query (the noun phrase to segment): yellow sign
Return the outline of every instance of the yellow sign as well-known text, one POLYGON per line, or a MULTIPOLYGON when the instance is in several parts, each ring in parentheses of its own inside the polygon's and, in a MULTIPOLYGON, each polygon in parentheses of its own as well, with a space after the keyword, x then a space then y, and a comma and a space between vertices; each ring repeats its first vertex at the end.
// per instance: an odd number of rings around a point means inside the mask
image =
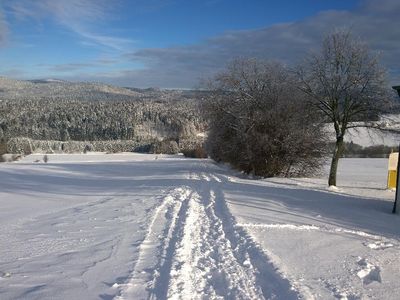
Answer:
POLYGON ((396 188, 397 176, 397 168, 399 156, 399 153, 393 153, 389 155, 388 172, 388 181, 387 185, 388 189, 396 188))

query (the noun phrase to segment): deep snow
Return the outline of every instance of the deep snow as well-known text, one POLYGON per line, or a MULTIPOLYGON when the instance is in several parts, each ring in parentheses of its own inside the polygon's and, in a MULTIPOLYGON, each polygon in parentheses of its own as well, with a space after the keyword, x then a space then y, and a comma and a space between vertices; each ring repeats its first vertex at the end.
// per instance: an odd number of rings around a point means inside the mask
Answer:
POLYGON ((31 155, 16 163, 0 163, 0 299, 7 299, 250 299, 396 299, 400 291, 398 280, 400 268, 400 216, 390 214, 395 193, 386 190, 387 159, 343 159, 340 164, 337 190, 327 189, 325 178, 249 180, 225 167, 218 166, 208 160, 197 160, 174 156, 127 154, 89 154, 85 155, 48 155, 49 163, 33 163, 44 155, 31 155))

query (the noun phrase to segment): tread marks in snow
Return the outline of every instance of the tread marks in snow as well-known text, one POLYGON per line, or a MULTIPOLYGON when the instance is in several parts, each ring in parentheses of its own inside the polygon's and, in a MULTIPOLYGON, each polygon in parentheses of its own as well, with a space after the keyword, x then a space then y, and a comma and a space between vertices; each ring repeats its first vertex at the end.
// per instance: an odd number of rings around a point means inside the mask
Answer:
POLYGON ((170 262, 173 251, 172 247, 175 241, 176 229, 179 216, 183 215, 189 192, 187 189, 177 188, 168 193, 164 198, 162 203, 155 210, 154 215, 150 223, 144 240, 140 245, 139 256, 129 280, 126 284, 116 286, 120 288, 120 292, 116 299, 134 299, 161 298, 166 289, 164 288, 166 279, 165 268, 170 262))
MULTIPOLYGON (((231 245, 232 253, 238 264, 244 267, 249 277, 259 289, 261 289, 262 296, 268 299, 297 299, 301 296, 294 291, 289 281, 281 276, 273 265, 268 260, 268 259, 261 249, 255 244, 245 230, 237 225, 227 206, 223 193, 219 188, 219 184, 222 180, 215 175, 211 175, 215 181, 211 183, 209 192, 211 197, 209 206, 212 207, 212 212, 220 221, 222 228, 227 240, 231 245)), ((243 298, 248 298, 245 293, 243 298)))
POLYGON ((245 232, 235 227, 233 218, 226 205, 223 194, 218 185, 222 180, 216 176, 204 172, 198 175, 193 173, 190 178, 194 179, 192 187, 193 193, 189 200, 185 222, 182 229, 183 234, 177 245, 172 266, 168 297, 174 299, 199 299, 203 296, 213 299, 280 299, 296 299, 300 296, 293 291, 289 281, 281 277, 267 260, 262 251, 256 246, 245 232))
POLYGON ((156 209, 145 239, 141 244, 139 257, 129 282, 123 286, 120 295, 116 299, 137 299, 142 298, 163 299, 220 299, 296 299, 300 297, 293 289, 288 280, 282 277, 268 260, 264 254, 241 227, 235 225, 234 219, 230 213, 219 185, 222 180, 218 177, 205 171, 199 174, 191 174, 191 187, 184 186, 173 190, 164 198, 163 203, 156 209))

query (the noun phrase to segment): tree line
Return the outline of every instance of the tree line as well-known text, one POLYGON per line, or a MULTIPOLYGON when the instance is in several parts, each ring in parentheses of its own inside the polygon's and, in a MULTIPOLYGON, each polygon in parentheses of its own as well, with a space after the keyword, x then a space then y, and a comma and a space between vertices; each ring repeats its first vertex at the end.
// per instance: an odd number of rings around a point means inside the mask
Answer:
POLYGON ((8 100, 0 100, 0 139, 7 139, 15 137, 25 137, 37 140, 80 141, 113 140, 172 139, 178 140, 191 137, 204 130, 204 121, 198 113, 197 102, 193 100, 169 101, 143 100, 109 101, 96 101, 54 100, 41 99, 35 100, 27 99, 18 101, 8 100))
POLYGON ((366 44, 351 35, 349 31, 335 31, 324 38, 320 51, 309 54, 302 63, 294 67, 288 67, 279 63, 254 59, 239 59, 234 61, 222 72, 209 81, 208 87, 212 92, 211 97, 203 99, 202 109, 209 123, 209 134, 207 144, 207 149, 212 158, 218 161, 225 161, 246 172, 261 176, 306 175, 317 170, 326 158, 330 140, 335 140, 328 183, 336 186, 336 176, 339 159, 344 153, 344 138, 349 129, 363 127, 384 130, 385 122, 379 122, 380 117, 394 106, 394 94, 390 90, 385 78, 386 72, 379 62, 378 57, 371 52, 366 44), (330 123, 334 128, 335 136, 329 137, 323 129, 325 123, 330 123))

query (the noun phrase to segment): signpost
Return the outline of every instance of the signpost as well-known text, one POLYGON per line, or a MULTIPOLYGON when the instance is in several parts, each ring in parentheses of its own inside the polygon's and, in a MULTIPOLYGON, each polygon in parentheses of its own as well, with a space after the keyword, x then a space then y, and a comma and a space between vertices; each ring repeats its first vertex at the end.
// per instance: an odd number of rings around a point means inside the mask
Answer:
POLYGON ((400 173, 399 175, 400 167, 400 143, 399 146, 399 156, 397 164, 397 174, 396 187, 395 200, 392 212, 394 214, 399 214, 400 210, 397 204, 399 200, 400 196, 399 185, 400 187, 399 181, 400 183, 400 173))
MULTIPOLYGON (((399 213, 400 209, 398 207, 397 202, 400 201, 399 199, 400 195, 399 187, 400 175, 399 173, 400 169, 399 170, 400 162, 400 143, 399 145, 399 152, 397 168, 397 172, 396 189, 395 200, 392 212, 394 214, 399 213)), ((394 88, 398 93, 400 97, 400 86, 393 86, 393 90, 394 88)))

